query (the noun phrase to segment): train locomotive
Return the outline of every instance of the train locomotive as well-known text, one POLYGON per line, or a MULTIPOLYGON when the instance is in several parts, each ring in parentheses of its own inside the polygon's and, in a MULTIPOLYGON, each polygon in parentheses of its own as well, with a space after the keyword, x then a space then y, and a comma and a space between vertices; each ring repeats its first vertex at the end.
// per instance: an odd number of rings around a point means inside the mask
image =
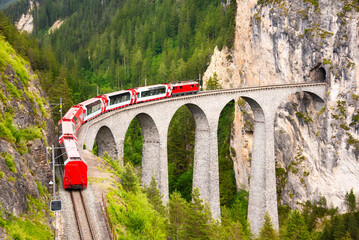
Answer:
POLYGON ((98 96, 80 103, 70 108, 58 124, 59 134, 59 143, 62 148, 64 163, 64 189, 71 189, 86 188, 88 183, 87 178, 87 164, 81 156, 78 149, 77 134, 82 124, 95 118, 104 113, 135 104, 151 101, 197 93, 199 90, 199 86, 198 82, 192 81, 185 81, 166 84, 160 84, 124 90, 98 96))

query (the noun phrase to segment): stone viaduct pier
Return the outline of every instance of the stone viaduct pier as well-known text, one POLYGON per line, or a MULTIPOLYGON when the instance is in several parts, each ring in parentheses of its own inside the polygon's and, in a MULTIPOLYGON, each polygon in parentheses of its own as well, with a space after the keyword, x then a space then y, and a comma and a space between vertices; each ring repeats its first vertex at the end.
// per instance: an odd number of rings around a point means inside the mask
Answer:
POLYGON ((276 186, 274 140, 274 122, 278 106, 292 94, 299 92, 304 92, 311 95, 318 110, 323 106, 326 93, 326 84, 322 83, 278 85, 235 89, 207 91, 192 95, 139 104, 103 114, 82 126, 78 135, 80 147, 84 142, 90 151, 96 138, 99 155, 106 151, 113 157, 119 159, 123 158, 125 134, 131 122, 135 117, 139 120, 142 130, 143 140, 142 177, 141 181, 143 185, 149 184, 153 174, 166 202, 169 198, 167 148, 167 138, 170 122, 175 113, 181 106, 186 105, 192 113, 196 122, 195 145, 193 176, 193 186, 198 188, 202 198, 210 204, 213 217, 220 218, 219 177, 217 131, 220 114, 226 104, 235 99, 242 98, 251 106, 255 120, 253 138, 250 183, 248 216, 253 232, 258 233, 262 224, 266 210, 272 219, 274 226, 278 228, 278 220, 276 186))

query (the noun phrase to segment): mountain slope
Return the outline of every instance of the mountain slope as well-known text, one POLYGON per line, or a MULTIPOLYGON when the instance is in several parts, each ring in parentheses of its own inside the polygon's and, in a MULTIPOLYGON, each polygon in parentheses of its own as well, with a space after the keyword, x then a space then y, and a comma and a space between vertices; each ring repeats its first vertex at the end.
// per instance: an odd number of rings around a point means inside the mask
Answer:
POLYGON ((0 34, 0 152, 0 239, 8 235, 15 239, 20 236, 35 239, 51 239, 50 221, 51 221, 48 205, 49 198, 48 193, 48 183, 51 178, 51 171, 45 157, 45 149, 48 144, 54 144, 54 126, 49 111, 45 95, 40 86, 39 80, 29 67, 29 63, 19 56, 10 44, 6 42, 4 36, 0 34))

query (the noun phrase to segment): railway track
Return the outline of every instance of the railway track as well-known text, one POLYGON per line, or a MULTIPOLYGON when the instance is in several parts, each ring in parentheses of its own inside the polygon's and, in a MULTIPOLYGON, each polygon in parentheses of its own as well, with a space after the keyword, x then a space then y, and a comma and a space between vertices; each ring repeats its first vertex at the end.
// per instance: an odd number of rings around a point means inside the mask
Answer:
POLYGON ((86 240, 91 239, 96 240, 89 217, 89 216, 83 196, 81 190, 77 191, 74 190, 70 191, 72 203, 73 203, 73 207, 77 224, 79 235, 81 240, 86 240))
MULTIPOLYGON (((82 192, 81 190, 70 190, 69 192, 70 194, 74 212, 76 222, 80 240, 96 240, 92 225, 89 216, 88 210, 85 203, 82 192)), ((58 168, 60 169, 61 179, 63 179, 63 170, 61 166, 58 168)))

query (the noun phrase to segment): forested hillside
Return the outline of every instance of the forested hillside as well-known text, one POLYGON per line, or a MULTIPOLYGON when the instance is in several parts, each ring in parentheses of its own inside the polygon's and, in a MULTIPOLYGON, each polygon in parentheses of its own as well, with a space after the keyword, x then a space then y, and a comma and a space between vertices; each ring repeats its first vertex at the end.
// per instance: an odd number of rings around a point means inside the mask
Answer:
MULTIPOLYGON (((97 84, 100 88, 101 93, 112 91, 119 88, 129 88, 144 84, 146 79, 149 84, 182 80, 195 79, 206 70, 211 54, 215 46, 232 46, 234 37, 236 1, 232 1, 229 5, 223 4, 220 0, 212 1, 189 0, 179 1, 172 0, 154 1, 137 0, 133 1, 120 1, 110 0, 104 1, 92 0, 88 1, 70 0, 63 1, 43 0, 36 6, 33 12, 34 18, 34 34, 44 48, 54 50, 57 61, 61 62, 69 71, 68 84, 74 91, 74 103, 95 96, 97 84), (51 34, 46 33, 52 24, 59 19, 64 20, 61 30, 55 31, 51 34)), ((11 16, 16 15, 19 7, 12 6, 5 12, 11 16)), ((21 1, 16 4, 23 7, 26 1, 21 1)))

